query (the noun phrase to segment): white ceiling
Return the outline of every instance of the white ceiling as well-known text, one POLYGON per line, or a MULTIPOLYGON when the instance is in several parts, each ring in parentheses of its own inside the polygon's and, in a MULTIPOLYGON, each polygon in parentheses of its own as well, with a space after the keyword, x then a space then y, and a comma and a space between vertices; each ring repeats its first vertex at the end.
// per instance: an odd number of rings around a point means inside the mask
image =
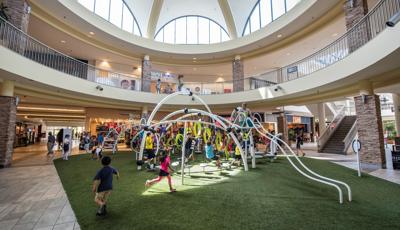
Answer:
POLYGON ((149 19, 151 10, 153 4, 153 0, 125 0, 125 3, 128 5, 135 17, 139 26, 143 36, 147 35, 146 34, 149 19))
POLYGON ((233 16, 238 36, 241 36, 243 30, 247 19, 249 16, 253 8, 257 1, 258 0, 228 0, 229 5, 233 16))
POLYGON ((164 25, 171 20, 181 16, 190 15, 198 15, 202 16, 207 17, 215 21, 219 24, 226 29, 226 24, 221 9, 217 0, 200 0, 202 1, 196 0, 164 0, 163 6, 162 6, 158 22, 157 21, 156 32, 164 25))

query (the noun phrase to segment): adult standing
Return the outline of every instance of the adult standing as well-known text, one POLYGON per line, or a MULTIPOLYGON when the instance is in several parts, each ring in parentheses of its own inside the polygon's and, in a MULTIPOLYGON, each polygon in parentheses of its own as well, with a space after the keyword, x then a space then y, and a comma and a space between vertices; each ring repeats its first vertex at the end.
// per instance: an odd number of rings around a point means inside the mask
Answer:
POLYGON ((56 141, 54 135, 53 137, 52 132, 49 132, 48 135, 47 149, 48 151, 47 156, 54 155, 54 153, 53 149, 56 141))
POLYGON ((88 133, 85 133, 84 137, 83 138, 84 148, 86 153, 90 153, 90 137, 88 133))
POLYGON ((58 148, 60 151, 62 146, 63 140, 63 129, 60 129, 58 133, 57 134, 57 138, 58 148))
POLYGON ((296 146, 297 156, 299 156, 300 151, 302 154, 302 156, 305 156, 305 154, 301 148, 301 145, 303 145, 303 137, 302 132, 298 132, 296 136, 296 146))
POLYGON ((97 140, 98 141, 98 145, 99 143, 102 147, 103 145, 104 139, 103 134, 100 133, 97 140))
POLYGON ((157 94, 160 94, 161 90, 161 82, 160 78, 159 78, 156 83, 156 88, 157 94))

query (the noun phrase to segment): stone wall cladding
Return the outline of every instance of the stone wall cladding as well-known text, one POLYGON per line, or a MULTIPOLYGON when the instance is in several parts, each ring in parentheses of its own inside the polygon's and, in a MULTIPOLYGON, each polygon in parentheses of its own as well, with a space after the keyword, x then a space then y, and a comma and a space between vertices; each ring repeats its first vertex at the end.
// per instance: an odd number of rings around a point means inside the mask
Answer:
POLYGON ((14 97, 8 97, 0 96, 0 131, 1 129, 0 136, 0 168, 10 166, 12 161, 13 147, 15 136, 16 109, 16 104, 15 106, 16 101, 14 97))
POLYGON ((146 92, 150 92, 151 90, 151 71, 152 67, 151 62, 150 60, 143 60, 142 63, 142 78, 141 87, 142 91, 146 92))
MULTIPOLYGON (((345 14, 345 19, 347 30, 348 31, 364 17, 368 12, 368 7, 367 0, 346 0, 343 7, 345 14)), ((368 42, 371 35, 369 20, 363 22, 356 28, 352 29, 348 36, 348 41, 349 51, 352 52, 368 42)))
POLYGON ((361 143, 360 160, 362 164, 378 165, 384 169, 386 167, 386 163, 384 147, 384 143, 382 121, 380 104, 379 95, 367 95, 364 100, 362 96, 358 96, 354 98, 355 102, 357 117, 357 123, 358 137, 361 143))
POLYGON ((244 91, 244 72, 243 63, 240 61, 242 60, 234 60, 232 63, 232 68, 233 88, 233 92, 237 92, 244 91))
POLYGON ((286 142, 288 142, 288 131, 286 115, 282 115, 284 116, 278 116, 277 119, 277 124, 278 132, 276 133, 282 133, 282 135, 281 139, 286 142))

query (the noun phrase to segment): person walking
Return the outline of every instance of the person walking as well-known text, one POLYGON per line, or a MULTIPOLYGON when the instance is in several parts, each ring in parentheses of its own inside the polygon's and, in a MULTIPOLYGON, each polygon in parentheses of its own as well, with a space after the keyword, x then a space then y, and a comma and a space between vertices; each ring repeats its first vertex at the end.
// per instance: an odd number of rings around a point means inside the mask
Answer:
POLYGON ((303 145, 303 137, 301 132, 298 132, 296 138, 296 150, 297 152, 296 153, 298 157, 300 152, 301 152, 303 157, 305 156, 305 154, 301 148, 301 145, 303 145))
POLYGON ((53 151, 55 144, 56 141, 55 138, 52 134, 52 132, 49 132, 48 135, 47 150, 48 150, 47 155, 48 156, 54 156, 54 149, 53 151))
POLYGON ((156 88, 157 94, 160 94, 161 90, 161 81, 162 80, 158 79, 156 84, 156 88))

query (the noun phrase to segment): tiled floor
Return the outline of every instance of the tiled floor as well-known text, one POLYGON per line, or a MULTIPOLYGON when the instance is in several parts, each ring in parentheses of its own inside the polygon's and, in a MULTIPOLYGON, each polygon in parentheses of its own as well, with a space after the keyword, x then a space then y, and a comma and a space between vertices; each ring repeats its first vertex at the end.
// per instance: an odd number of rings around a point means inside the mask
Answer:
MULTIPOLYGON (((46 155, 46 145, 44 143, 15 149, 13 165, 11 168, 0 169, 0 230, 30 230, 34 229, 63 230, 67 230, 80 229, 59 178, 51 160, 46 155)), ((344 155, 317 153, 312 145, 306 147, 307 157, 324 160, 328 160, 346 167, 357 169, 356 155, 344 155)), ((400 184, 400 171, 380 169, 369 173, 371 175, 400 184)), ((79 154, 78 148, 73 148, 73 154, 79 154)), ((56 151, 56 157, 60 157, 60 152, 56 151)))
MULTIPOLYGON (((45 145, 41 144, 32 146, 24 147, 15 149, 13 165, 11 168, 0 169, 0 230, 12 230, 51 229, 67 230, 80 229, 59 178, 51 159, 47 158, 45 145)), ((73 149, 73 154, 78 153, 77 149, 73 149)), ((61 155, 57 151, 56 156, 61 155)))

